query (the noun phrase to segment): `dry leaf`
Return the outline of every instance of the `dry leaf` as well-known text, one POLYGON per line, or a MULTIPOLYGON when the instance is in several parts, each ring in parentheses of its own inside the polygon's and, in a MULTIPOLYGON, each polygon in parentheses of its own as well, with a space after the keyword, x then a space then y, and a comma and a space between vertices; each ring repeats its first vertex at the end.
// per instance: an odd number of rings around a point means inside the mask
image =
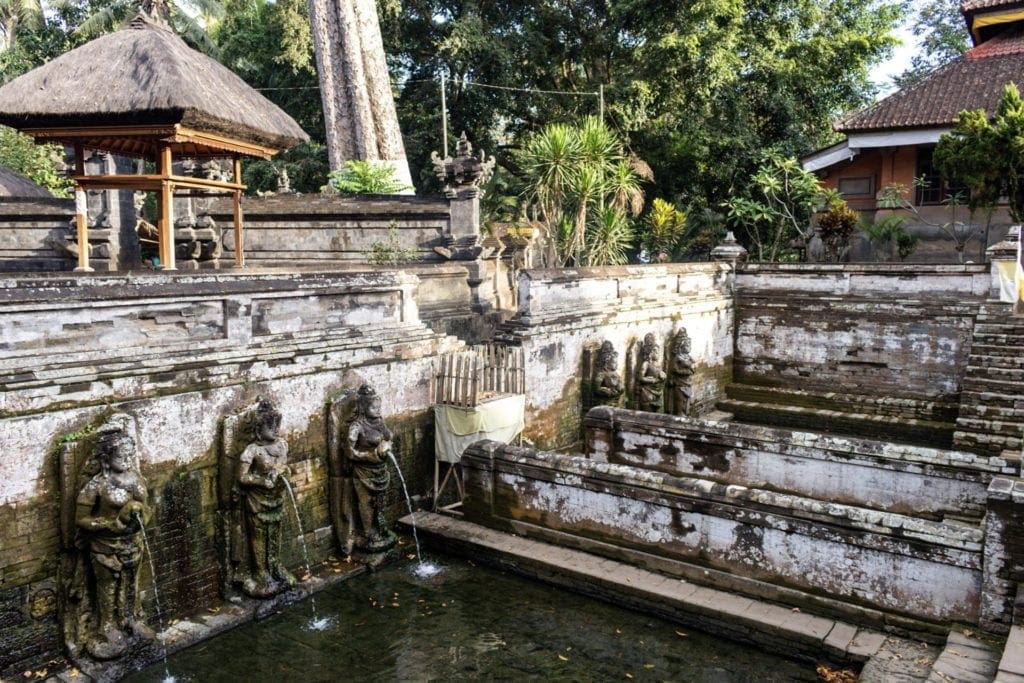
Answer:
POLYGON ((688 637, 688 634, 677 630, 676 632, 675 630, 675 634, 680 637, 688 637))
POLYGON ((651 663, 647 663, 643 665, 644 669, 646 669, 650 670, 655 668, 655 665, 651 663))
POLYGON ((565 656, 561 654, 557 654, 558 658, 562 661, 568 661, 568 657, 565 656))
POLYGON ((632 674, 627 672, 625 675, 627 679, 633 679, 634 677, 632 674))

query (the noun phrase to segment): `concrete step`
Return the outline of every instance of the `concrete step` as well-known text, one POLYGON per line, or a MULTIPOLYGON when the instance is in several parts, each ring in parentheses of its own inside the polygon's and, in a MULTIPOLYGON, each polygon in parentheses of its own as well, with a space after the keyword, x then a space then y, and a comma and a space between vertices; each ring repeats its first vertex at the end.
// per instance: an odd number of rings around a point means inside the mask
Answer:
POLYGON ((958 430, 1017 437, 1024 436, 1024 420, 1019 421, 1015 420, 1001 420, 967 417, 962 417, 957 420, 956 426, 958 430))
POLYGON ((971 347, 971 356, 983 356, 1014 357, 1024 356, 1024 346, 1005 344, 991 344, 981 343, 974 341, 971 347))
POLYGON ((965 390, 961 393, 960 411, 962 416, 965 408, 977 405, 1009 408, 1024 409, 1024 393, 1006 393, 991 391, 965 390))
POLYGON ((965 380, 969 378, 973 380, 986 379, 992 379, 1000 381, 1019 382, 1024 386, 1024 369, 995 367, 990 367, 975 365, 968 365, 965 372, 965 380))
POLYGON ((1011 353, 999 354, 985 354, 975 353, 973 349, 968 362, 968 367, 979 367, 1003 369, 1024 369, 1024 354, 1019 349, 1011 353))
POLYGON ((960 415, 956 423, 960 424, 960 419, 975 419, 989 421, 1024 423, 1024 408, 1018 408, 995 405, 988 403, 981 403, 977 404, 965 404, 961 406, 960 415))
POLYGON ((927 683, 946 683, 953 681, 968 683, 993 683, 999 664, 1000 652, 981 641, 958 631, 951 631, 944 649, 932 666, 932 671, 927 679, 927 683))
POLYGON ((997 378, 985 376, 980 374, 976 375, 967 372, 962 381, 962 391, 985 393, 996 393, 1006 395, 1016 395, 1024 397, 1024 381, 1015 380, 1010 378, 997 378))
POLYGON ((728 399, 717 402, 717 409, 733 414, 736 421, 741 422, 879 440, 912 445, 949 448, 955 426, 954 420, 940 421, 800 407, 728 399))
POLYGON ((1024 683, 1024 626, 1016 625, 1011 628, 998 667, 995 679, 996 683, 1024 683))
POLYGON ((1004 450, 1008 450, 1019 453, 1022 445, 1022 438, 1000 434, 994 434, 986 431, 982 432, 959 429, 953 434, 953 445, 956 449, 970 451, 984 455, 999 456, 1004 450))

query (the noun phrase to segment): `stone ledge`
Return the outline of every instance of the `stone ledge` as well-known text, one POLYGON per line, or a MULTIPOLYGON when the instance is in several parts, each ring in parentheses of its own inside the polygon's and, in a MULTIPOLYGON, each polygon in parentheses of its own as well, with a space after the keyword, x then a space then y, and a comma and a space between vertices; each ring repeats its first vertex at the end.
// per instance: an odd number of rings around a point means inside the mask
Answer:
POLYGON ((844 662, 863 662, 875 656, 890 638, 879 632, 724 591, 699 585, 582 552, 504 533, 452 517, 431 513, 420 512, 401 519, 400 523, 410 527, 414 519, 419 533, 444 547, 528 576, 617 603, 648 610, 681 623, 731 638, 770 648, 787 647, 798 657, 813 660, 825 656, 844 662))

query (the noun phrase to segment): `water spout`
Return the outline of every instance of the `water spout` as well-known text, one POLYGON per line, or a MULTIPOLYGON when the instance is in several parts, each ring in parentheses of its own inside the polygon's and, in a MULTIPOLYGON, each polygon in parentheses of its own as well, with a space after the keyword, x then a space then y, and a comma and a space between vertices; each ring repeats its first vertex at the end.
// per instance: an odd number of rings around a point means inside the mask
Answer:
MULTIPOLYGON (((135 513, 134 517, 138 522, 142 536, 143 544, 151 572, 153 583, 154 602, 156 607, 161 632, 164 632, 163 615, 163 611, 161 606, 157 584, 157 577, 154 560, 152 555, 144 522, 139 514, 135 513)), ((176 683, 176 678, 172 676, 169 670, 167 646, 160 640, 165 676, 162 683, 176 683)))
MULTIPOLYGON (((295 496, 290 483, 287 478, 281 477, 289 496, 294 514, 298 531, 304 558, 306 571, 306 580, 311 579, 312 575, 307 543, 306 545, 305 534, 302 524, 295 496)), ((307 626, 310 630, 317 631, 322 631, 327 629, 331 624, 333 620, 328 617, 318 617, 315 597, 311 593, 310 598, 312 617, 307 626)))
POLYGON ((402 486, 410 516, 414 541, 416 549, 416 555, 417 565, 414 571, 415 576, 422 579, 430 578, 441 572, 441 567, 435 563, 423 561, 412 503, 404 476, 397 460, 393 452, 389 451, 388 455, 395 468, 402 486))

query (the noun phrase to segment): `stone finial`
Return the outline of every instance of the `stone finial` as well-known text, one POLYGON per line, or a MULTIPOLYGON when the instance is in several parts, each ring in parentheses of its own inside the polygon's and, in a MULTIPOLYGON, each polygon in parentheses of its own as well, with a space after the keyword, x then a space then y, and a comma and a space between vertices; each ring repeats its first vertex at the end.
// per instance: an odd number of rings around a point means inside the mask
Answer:
POLYGON ((711 256, 714 260, 719 261, 735 263, 740 262, 746 262, 748 257, 748 251, 739 244, 736 239, 733 232, 730 230, 723 242, 714 248, 711 252, 711 256))
POLYGON ((1017 258, 1017 253, 1021 235, 1021 225, 1011 225, 1003 240, 987 248, 986 253, 990 261, 1003 260, 1013 260, 1017 258))
POLYGON ((437 152, 433 152, 431 157, 437 177, 444 183, 446 193, 451 197, 460 197, 479 196, 480 192, 479 188, 492 177, 496 161, 493 156, 486 158, 482 150, 479 156, 474 156, 472 146, 464 131, 458 141, 456 148, 456 156, 441 159, 437 152))

